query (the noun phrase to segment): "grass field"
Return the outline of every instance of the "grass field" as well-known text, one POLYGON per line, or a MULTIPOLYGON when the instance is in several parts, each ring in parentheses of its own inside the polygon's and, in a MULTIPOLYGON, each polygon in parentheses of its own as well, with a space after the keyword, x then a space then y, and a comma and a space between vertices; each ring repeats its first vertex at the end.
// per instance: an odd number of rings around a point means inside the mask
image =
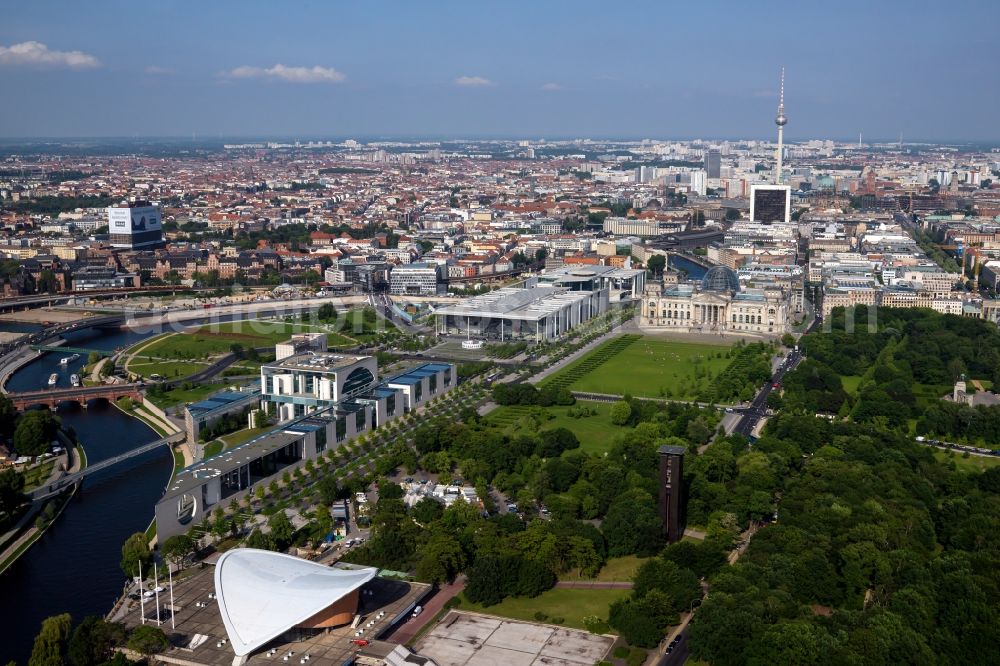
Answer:
POLYGON ((953 460, 959 470, 968 471, 980 471, 1000 465, 1000 457, 991 457, 975 456, 963 457, 962 454, 938 449, 934 451, 935 458, 942 462, 946 462, 953 460))
POLYGON ((613 424, 610 419, 611 403, 579 402, 576 408, 586 407, 599 413, 585 417, 572 417, 567 413, 574 407, 558 406, 545 407, 513 406, 502 406, 489 414, 488 421, 513 432, 520 428, 524 428, 533 432, 539 429, 552 429, 563 427, 573 432, 581 442, 580 451, 588 453, 603 453, 609 449, 611 439, 617 434, 625 432, 627 428, 613 424), (530 417, 533 412, 542 415, 538 427, 530 417))
POLYGON ((508 598, 496 605, 485 607, 469 602, 463 593, 460 609, 509 618, 535 622, 535 612, 547 613, 550 622, 555 618, 564 618, 564 626, 585 629, 583 618, 589 616, 595 616, 606 619, 611 604, 629 595, 632 590, 624 589, 571 589, 553 588, 534 598, 508 598))
POLYGON ((622 557, 610 558, 594 579, 582 579, 578 574, 578 570, 574 569, 560 575, 560 580, 594 580, 604 582, 624 582, 631 581, 636 571, 645 559, 632 555, 622 557))
POLYGON ((240 430, 222 437, 228 445, 227 448, 231 448, 243 443, 273 428, 273 426, 268 426, 261 428, 252 428, 240 430))
POLYGON ((166 393, 147 395, 149 400, 162 409, 165 409, 172 406, 200 401, 213 393, 223 390, 227 386, 224 384, 205 384, 201 385, 197 385, 189 389, 184 389, 176 388, 166 393))
POLYGON ((57 461, 56 459, 49 459, 29 469, 23 473, 24 485, 24 491, 29 491, 34 489, 46 481, 50 475, 57 461))
MULTIPOLYGON (((244 348, 270 347, 289 338, 292 334, 306 332, 326 332, 324 328, 290 323, 262 320, 248 320, 206 325, 188 332, 165 335, 140 350, 139 356, 163 359, 204 359, 229 352, 233 344, 241 344, 244 348)), ((336 332, 327 332, 328 344, 332 347, 352 346, 356 344, 354 340, 336 332)))
POLYGON ((204 456, 207 458, 217 455, 223 451, 231 449, 256 437, 272 429, 273 425, 262 428, 252 428, 239 430, 216 439, 206 444, 204 450, 204 456))
POLYGON ((846 376, 841 376, 842 385, 845 391, 852 396, 856 396, 862 377, 858 375, 850 375, 846 376))
POLYGON ((913 392, 916 399, 916 404, 921 407, 925 407, 930 403, 939 401, 943 396, 951 394, 953 387, 952 385, 934 385, 915 383, 913 386, 913 392))
POLYGON ((625 335, 606 342, 546 380, 577 391, 649 397, 670 397, 692 401, 701 390, 708 387, 730 362, 726 355, 729 350, 727 346, 661 340, 625 335))
POLYGON ((215 456, 222 452, 224 445, 222 441, 218 440, 213 440, 205 445, 203 452, 204 459, 207 459, 215 456))
POLYGON ((127 369, 146 378, 156 373, 167 379, 177 379, 187 377, 207 367, 208 363, 203 363, 183 361, 140 361, 136 360, 128 364, 127 369))

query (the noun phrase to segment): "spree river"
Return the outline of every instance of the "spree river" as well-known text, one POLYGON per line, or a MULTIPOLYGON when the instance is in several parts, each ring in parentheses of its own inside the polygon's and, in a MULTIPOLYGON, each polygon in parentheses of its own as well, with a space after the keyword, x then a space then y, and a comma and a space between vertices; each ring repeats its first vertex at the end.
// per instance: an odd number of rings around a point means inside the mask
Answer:
POLYGON ((707 271, 707 269, 692 261, 680 255, 670 254, 668 262, 670 267, 675 269, 684 271, 687 275, 687 278, 691 280, 701 280, 707 271))
MULTIPOLYGON (((105 615, 123 590, 125 578, 119 567, 121 545, 130 534, 146 530, 152 518, 152 509, 168 482, 173 463, 169 447, 163 447, 87 477, 75 497, 45 534, 0 577, 0 626, 4 637, 0 644, 0 664, 13 659, 22 666, 27 663, 34 637, 44 617, 65 612, 70 613, 75 624, 88 615, 105 615)), ((91 464, 158 438, 154 430, 103 401, 93 401, 89 409, 64 404, 57 412, 65 425, 74 428, 91 464)), ((69 387, 69 377, 86 363, 85 357, 63 367, 58 360, 68 354, 48 353, 18 371, 8 382, 8 391, 44 390, 50 374, 57 373, 59 387, 69 387)), ((112 332, 82 331, 65 336, 71 346, 94 349, 112 349, 137 342, 148 336, 125 331, 112 332)))

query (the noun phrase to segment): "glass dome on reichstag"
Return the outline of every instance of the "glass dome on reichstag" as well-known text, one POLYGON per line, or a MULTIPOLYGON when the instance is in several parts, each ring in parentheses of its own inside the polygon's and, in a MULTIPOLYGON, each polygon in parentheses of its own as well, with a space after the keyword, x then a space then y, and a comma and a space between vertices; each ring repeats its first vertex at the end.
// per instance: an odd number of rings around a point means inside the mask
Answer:
POLYGON ((727 267, 721 266, 716 266, 709 269, 706 273, 701 282, 701 287, 702 291, 723 292, 731 291, 737 293, 740 289, 739 279, 736 272, 727 267))

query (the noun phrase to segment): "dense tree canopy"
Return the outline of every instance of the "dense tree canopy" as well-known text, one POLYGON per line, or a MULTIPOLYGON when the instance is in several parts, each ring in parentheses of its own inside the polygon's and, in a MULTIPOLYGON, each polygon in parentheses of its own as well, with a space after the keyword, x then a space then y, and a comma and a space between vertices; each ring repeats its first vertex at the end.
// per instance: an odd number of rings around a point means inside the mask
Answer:
POLYGON ((31 655, 27 666, 63 666, 66 662, 66 658, 71 625, 71 619, 70 614, 64 614, 48 617, 43 621, 40 632, 36 635, 31 655))
POLYGON ((144 533, 135 533, 128 538, 122 546, 121 569, 130 579, 140 575, 140 568, 143 577, 148 577, 151 572, 152 556, 148 546, 148 539, 144 533))
MULTIPOLYGON (((997 660, 1000 635, 995 597, 1000 590, 1000 497, 997 493, 1000 473, 970 474, 947 468, 904 435, 873 425, 829 421, 784 413, 773 420, 753 451, 736 456, 737 484, 749 473, 751 487, 772 487, 779 498, 780 521, 757 532, 737 567, 724 567, 710 576, 711 592, 691 628, 691 654, 714 664, 814 663, 842 664, 923 663, 987 663, 997 660)), ((710 474, 726 476, 733 470, 714 463, 710 474)))
POLYGON ((50 410, 30 410, 18 418, 13 437, 14 448, 19 454, 27 456, 36 456, 46 452, 56 436, 60 421, 50 410))

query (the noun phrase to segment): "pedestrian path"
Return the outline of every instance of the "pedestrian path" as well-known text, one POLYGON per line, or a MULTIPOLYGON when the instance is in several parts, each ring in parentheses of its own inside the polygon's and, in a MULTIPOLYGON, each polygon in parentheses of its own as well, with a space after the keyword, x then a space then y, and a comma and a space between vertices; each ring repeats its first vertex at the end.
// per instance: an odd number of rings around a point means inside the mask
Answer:
POLYGON ((418 616, 412 617, 397 628, 390 637, 392 642, 405 645, 415 637, 425 625, 434 620, 437 615, 448 601, 457 596, 464 590, 466 582, 464 575, 452 583, 440 588, 436 594, 424 603, 422 611, 418 616))

